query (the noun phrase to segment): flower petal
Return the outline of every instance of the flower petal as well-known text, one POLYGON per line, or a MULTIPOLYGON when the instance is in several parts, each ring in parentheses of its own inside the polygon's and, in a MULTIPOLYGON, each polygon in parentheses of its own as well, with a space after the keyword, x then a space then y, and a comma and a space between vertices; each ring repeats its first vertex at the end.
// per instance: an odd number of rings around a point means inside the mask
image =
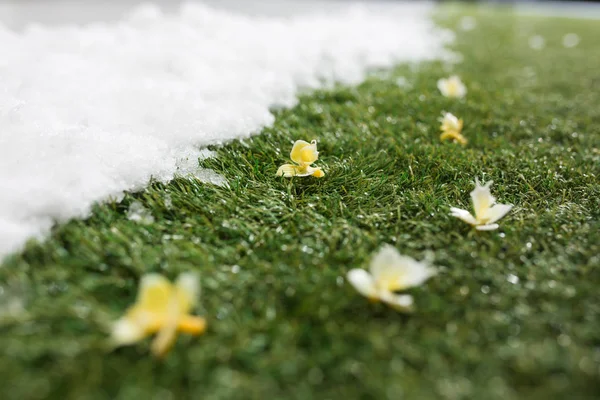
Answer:
POLYGON ((131 344, 141 340, 146 336, 146 332, 144 328, 136 324, 128 318, 120 318, 113 326, 112 331, 112 335, 111 340, 118 346, 131 344))
POLYGON ((199 278, 197 274, 193 273, 183 273, 185 274, 180 274, 175 284, 176 293, 180 311, 183 314, 187 314, 196 304, 198 300, 200 290, 199 285, 199 278))
POLYGON ((173 296, 169 301, 167 305, 167 312, 163 324, 152 342, 151 349, 154 355, 158 357, 161 357, 167 353, 174 343, 177 337, 177 331, 180 319, 184 316, 184 311, 180 305, 180 300, 179 296, 173 296))
POLYGON ((476 229, 480 231, 488 231, 495 230, 500 226, 497 224, 488 224, 486 225, 480 225, 476 226, 476 229))
POLYGON ((496 198, 491 195, 490 187, 494 181, 489 181, 482 186, 477 179, 476 181, 476 187, 470 194, 473 203, 475 214, 475 219, 480 220, 486 218, 488 210, 495 202, 496 198))
POLYGON ((494 223, 500 219, 504 216, 511 210, 513 206, 511 205, 500 204, 496 204, 490 208, 487 213, 487 218, 488 224, 494 223))
POLYGON ((173 285, 164 277, 158 274, 146 274, 141 279, 137 299, 134 308, 143 310, 149 313, 161 314, 165 312, 167 307, 168 302, 173 292, 173 285))
POLYGON ((467 145, 468 141, 464 136, 456 131, 448 130, 450 131, 444 131, 440 136, 440 140, 446 140, 450 139, 462 145, 467 145))
POLYGON ((426 261, 419 261, 407 256, 401 256, 401 264, 403 271, 402 278, 398 283, 401 285, 393 290, 402 290, 411 287, 418 286, 436 274, 436 270, 430 267, 426 261))
POLYGON ((371 260, 369 269, 372 276, 376 283, 390 276, 399 274, 399 269, 398 267, 402 262, 400 254, 396 248, 388 244, 381 247, 374 255, 371 260))
POLYGON ((178 328, 181 332, 183 332, 194 335, 198 335, 202 333, 206 330, 206 320, 201 317, 187 315, 182 317, 179 321, 178 328))
POLYGON ((376 286, 380 290, 386 290, 392 292, 407 289, 407 288, 420 285, 430 277, 435 274, 435 270, 429 267, 426 262, 420 262, 410 257, 402 255, 392 246, 385 244, 376 254, 373 258, 370 265, 370 270, 376 286))
POLYGON ((362 269, 351 269, 347 274, 347 279, 350 284, 361 294, 366 297, 371 298, 377 298, 378 294, 374 282, 373 277, 366 271, 362 269))
POLYGON ((319 167, 315 168, 313 168, 312 176, 319 178, 322 178, 325 174, 321 168, 319 167))
POLYGON ((299 167, 295 165, 289 164, 285 164, 281 166, 280 166, 276 174, 278 176, 290 177, 297 176, 297 171, 299 167))
POLYGON ((405 312, 409 312, 413 311, 413 305, 414 303, 412 295, 399 295, 392 293, 386 292, 380 296, 381 300, 392 307, 398 311, 405 312))
POLYGON ((450 215, 458 218, 469 224, 474 225, 478 224, 476 220, 468 211, 453 207, 451 208, 450 209, 451 213, 450 215))
POLYGON ((454 131, 458 133, 460 133, 463 123, 461 119, 460 121, 457 117, 450 113, 446 112, 443 116, 441 120, 442 123, 441 128, 442 131, 454 131))
POLYGON ((446 79, 442 79, 438 80, 437 84, 438 88, 443 95, 447 97, 454 98, 461 98, 465 96, 467 91, 466 87, 463 83, 458 76, 454 75, 446 79))
POLYGON ((300 165, 309 165, 315 162, 318 158, 318 153, 317 148, 316 141, 312 141, 311 143, 301 140, 295 142, 290 154, 290 158, 295 162, 300 165))
POLYGON ((440 91, 444 96, 448 96, 447 83, 447 79, 442 79, 444 78, 437 80, 437 86, 440 91))
POLYGON ((162 357, 168 352, 175 342, 177 335, 177 324, 169 324, 162 328, 158 333, 152 342, 151 346, 151 350, 153 354, 157 357, 162 357))

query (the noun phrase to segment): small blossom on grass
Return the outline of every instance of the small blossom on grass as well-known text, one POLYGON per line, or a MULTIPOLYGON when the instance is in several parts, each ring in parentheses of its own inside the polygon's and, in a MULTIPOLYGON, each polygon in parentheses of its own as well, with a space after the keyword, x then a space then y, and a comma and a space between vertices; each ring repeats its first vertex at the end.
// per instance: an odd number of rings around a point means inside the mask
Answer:
POLYGON ((317 144, 316 140, 311 141, 311 143, 301 140, 297 140, 294 144, 290 154, 290 159, 298 165, 290 164, 285 164, 280 167, 277 172, 277 176, 291 177, 296 176, 300 177, 307 176, 313 176, 320 178, 324 176, 324 173, 320 167, 310 167, 318 158, 317 144))
POLYGON ((389 245, 384 245, 375 255, 371 261, 369 271, 361 269, 353 269, 348 272, 347 278, 351 285, 361 294, 374 302, 381 301, 400 311, 409 312, 413 310, 413 296, 405 294, 397 294, 396 292, 420 285, 435 274, 435 270, 428 265, 426 261, 419 262, 410 257, 401 255, 395 248, 389 245))
POLYGON ((440 91, 445 97, 456 98, 462 98, 466 95, 467 91, 466 87, 463 83, 458 76, 454 75, 448 78, 444 79, 438 79, 437 86, 440 91))
POLYGON ((495 203, 496 199, 491 195, 490 188, 492 181, 480 185, 479 181, 476 178, 476 187, 470 194, 473 204, 475 215, 474 216, 466 210, 452 207, 450 210, 452 216, 456 217, 471 225, 475 226, 477 230, 496 230, 499 226, 496 222, 511 210, 512 205, 498 204, 495 203))
POLYGON ((116 346, 133 344, 152 334, 156 333, 151 349, 154 355, 159 357, 165 355, 176 340, 178 331, 194 335, 202 334, 206 328, 206 322, 204 318, 188 315, 197 302, 199 289, 197 275, 189 273, 179 275, 175 285, 159 274, 146 274, 141 280, 136 303, 128 309, 125 315, 114 324, 112 334, 112 340, 116 346))
POLYGON ((445 112, 440 120, 442 123, 440 128, 442 132, 440 136, 440 140, 452 140, 463 145, 466 145, 468 141, 461 133, 463 126, 463 120, 458 118, 452 114, 445 112))

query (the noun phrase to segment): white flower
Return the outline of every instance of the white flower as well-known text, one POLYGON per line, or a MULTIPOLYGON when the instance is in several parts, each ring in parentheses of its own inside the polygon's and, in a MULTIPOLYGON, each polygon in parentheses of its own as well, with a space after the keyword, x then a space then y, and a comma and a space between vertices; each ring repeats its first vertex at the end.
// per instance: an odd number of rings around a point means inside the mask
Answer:
POLYGON ((394 293, 396 292, 420 285, 435 274, 435 270, 429 266, 427 262, 419 262, 408 256, 400 255, 396 249, 389 245, 384 245, 375 255, 370 264, 369 272, 362 269, 353 269, 348 272, 347 278, 350 283, 358 292, 372 301, 382 301, 400 311, 412 311, 413 297, 409 295, 402 295, 394 293))
POLYGON ((463 120, 458 118, 452 114, 447 112, 443 112, 443 116, 440 120, 441 124, 442 123, 440 128, 442 132, 440 136, 440 140, 452 140, 461 144, 466 145, 468 141, 461 133, 463 126, 463 120))
POLYGON ((458 76, 454 75, 446 79, 441 79, 437 81, 437 86, 440 91, 444 96, 452 98, 461 98, 465 96, 467 92, 466 86, 463 83, 458 76))
POLYGON ((324 176, 324 173, 320 167, 312 167, 311 165, 318 160, 317 142, 314 140, 309 143, 302 140, 297 140, 294 144, 290 154, 290 159, 298 165, 286 164, 280 166, 276 174, 278 176, 291 177, 296 176, 300 177, 309 176, 314 176, 320 178, 324 176))
POLYGON ((441 129, 443 131, 455 131, 459 133, 461 132, 463 125, 462 119, 459 119, 451 113, 445 112, 440 120, 442 122, 441 129))
POLYGON ((496 199, 491 195, 490 188, 493 182, 489 181, 482 186, 476 178, 476 187, 470 194, 473 204, 475 216, 465 210, 452 207, 450 210, 452 216, 459 218, 465 222, 476 227, 477 230, 496 230, 499 226, 495 223, 512 209, 512 205, 498 204, 495 203, 496 199))
POLYGON ((206 319, 189 314, 191 309, 195 306, 199 291, 198 277, 191 273, 185 273, 180 275, 174 285, 161 275, 155 274, 144 275, 141 280, 136 303, 128 309, 124 316, 113 324, 112 337, 113 343, 118 346, 132 344, 139 341, 152 334, 157 334, 152 344, 152 352, 159 357, 165 355, 175 341, 179 331, 198 336, 206 330, 206 319))

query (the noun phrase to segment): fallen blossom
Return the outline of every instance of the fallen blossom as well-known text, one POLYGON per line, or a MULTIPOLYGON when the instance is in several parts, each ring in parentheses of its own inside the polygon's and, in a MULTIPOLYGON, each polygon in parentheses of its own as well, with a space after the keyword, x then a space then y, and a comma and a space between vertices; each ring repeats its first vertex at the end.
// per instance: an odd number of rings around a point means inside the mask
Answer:
POLYGON ((513 205, 497 204, 495 197, 491 195, 490 188, 493 182, 489 181, 482 186, 476 178, 476 187, 470 194, 472 201, 475 215, 474 216, 466 210, 453 207, 450 209, 451 215, 460 219, 469 224, 475 226, 477 230, 494 230, 500 226, 494 222, 505 216, 511 209, 513 205))
POLYGON ((417 261, 410 257, 401 255, 395 248, 389 245, 384 245, 375 255, 371 261, 369 271, 361 269, 353 269, 348 272, 347 278, 351 285, 361 294, 374 302, 381 301, 400 311, 409 312, 413 310, 413 296, 405 294, 397 294, 396 292, 420 285, 437 272, 424 261, 417 261))
POLYGON ((204 318, 188 314, 196 304, 199 290, 198 279, 194 274, 186 273, 179 276, 175 284, 159 274, 149 274, 142 277, 137 297, 135 304, 128 309, 125 315, 114 324, 112 334, 112 342, 118 346, 133 344, 152 334, 156 334, 151 347, 153 354, 160 357, 167 353, 175 341, 179 331, 197 336, 206 330, 206 322, 204 318))
POLYGON ((296 176, 300 177, 307 176, 323 177, 324 173, 320 167, 314 167, 310 166, 318 159, 317 143, 315 139, 309 143, 302 140, 297 140, 294 144, 290 154, 290 159, 297 165, 291 164, 285 164, 280 167, 277 172, 277 176, 291 177, 296 176))

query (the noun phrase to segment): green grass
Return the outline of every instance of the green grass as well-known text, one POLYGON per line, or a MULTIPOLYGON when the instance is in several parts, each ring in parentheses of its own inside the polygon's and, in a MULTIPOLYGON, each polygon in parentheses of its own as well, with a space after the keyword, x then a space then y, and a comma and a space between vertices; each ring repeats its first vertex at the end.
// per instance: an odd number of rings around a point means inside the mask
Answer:
MULTIPOLYGON (((30 242, 24 252, 6 259, 0 270, 0 306, 20 298, 26 311, 18 314, 0 313, 0 370, 2 399, 400 399, 595 399, 600 390, 600 223, 600 72, 599 23, 594 21, 516 17, 508 12, 476 13, 479 27, 472 32, 458 32, 455 48, 464 55, 464 62, 452 67, 437 63, 398 67, 389 78, 373 77, 358 87, 341 87, 304 96, 295 109, 278 111, 276 123, 256 137, 217 148, 218 158, 201 162, 227 177, 229 190, 186 179, 151 184, 144 192, 126 195, 125 200, 96 206, 90 218, 57 226, 45 243, 30 242), (208 333, 198 338, 181 336, 169 356, 161 362, 150 357, 148 342, 110 352, 106 350, 107 328, 135 299, 138 279, 147 272, 160 272, 171 278, 188 270, 201 272, 203 295, 198 313, 208 318, 208 333), (418 309, 411 315, 402 315, 380 304, 368 303, 343 280, 348 269, 366 266, 372 252, 385 242, 418 259, 433 251, 440 274, 412 292, 418 309), (494 180, 493 192, 501 202, 516 205, 496 232, 477 232, 448 214, 450 206, 468 207, 474 177, 494 180), (286 180, 274 176, 278 166, 286 161, 294 139, 319 139, 320 160, 327 177, 286 180), (438 119, 443 109, 464 118, 468 147, 438 142, 438 119), (438 78, 458 72, 470 89, 465 102, 442 98, 435 87, 438 78), (152 225, 139 225, 126 218, 129 203, 139 199, 157 219, 152 225), (562 48, 562 35, 575 31, 583 40, 575 49, 562 48), (535 33, 545 36, 546 48, 531 51, 526 39, 535 33), (394 81, 404 75, 413 88, 399 88, 394 81), (520 279, 516 285, 506 280, 511 273, 520 279)), ((441 24, 456 25, 455 14, 441 24)))

